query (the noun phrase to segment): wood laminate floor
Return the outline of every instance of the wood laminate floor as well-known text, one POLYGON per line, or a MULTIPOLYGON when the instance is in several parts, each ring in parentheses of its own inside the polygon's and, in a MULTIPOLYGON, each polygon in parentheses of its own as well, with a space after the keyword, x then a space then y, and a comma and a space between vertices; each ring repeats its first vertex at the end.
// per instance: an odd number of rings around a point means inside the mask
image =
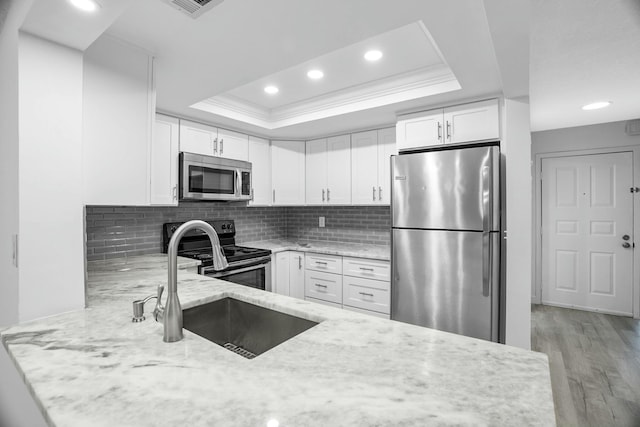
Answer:
POLYGON ((546 353, 549 357, 552 385, 558 426, 640 426, 640 321, 629 318, 540 305, 532 305, 532 350, 546 353))

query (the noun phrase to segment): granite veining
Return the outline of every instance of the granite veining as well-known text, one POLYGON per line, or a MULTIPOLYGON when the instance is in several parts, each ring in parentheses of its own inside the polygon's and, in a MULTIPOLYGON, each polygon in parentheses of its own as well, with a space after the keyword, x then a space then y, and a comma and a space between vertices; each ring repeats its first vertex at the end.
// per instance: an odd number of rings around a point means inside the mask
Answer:
POLYGON ((289 240, 275 239, 249 242, 245 242, 241 245, 263 249, 268 249, 275 253, 285 251, 298 251, 350 257, 384 260, 390 261, 390 246, 386 245, 381 245, 324 241, 302 240, 289 240))
POLYGON ((355 313, 266 292, 194 274, 184 259, 178 275, 178 293, 184 309, 228 296, 321 323, 249 361, 185 330, 185 340, 169 344, 162 342, 162 325, 149 317, 142 323, 131 323, 131 301, 153 293, 157 284, 166 280, 166 267, 162 266, 162 255, 142 257, 123 263, 89 263, 88 309, 16 325, 0 332, 1 339, 50 426, 266 426, 270 420, 277 420, 280 426, 428 426, 432 425, 553 426, 555 422, 547 357, 543 354, 355 313))

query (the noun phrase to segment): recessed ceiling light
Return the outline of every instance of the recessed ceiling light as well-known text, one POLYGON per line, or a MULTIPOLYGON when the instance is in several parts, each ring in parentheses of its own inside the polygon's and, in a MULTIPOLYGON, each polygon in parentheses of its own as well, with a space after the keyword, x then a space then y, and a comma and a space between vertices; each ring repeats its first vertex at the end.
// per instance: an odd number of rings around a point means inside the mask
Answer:
POLYGON ((97 10, 100 6, 96 1, 92 0, 69 0, 72 5, 81 10, 88 12, 93 12, 97 10))
POLYGON ((370 50, 365 53, 364 58, 369 61, 376 61, 380 59, 383 55, 381 51, 377 50, 370 50))
POLYGON ((324 75, 324 74, 321 70, 315 69, 308 71, 307 76, 312 79, 321 79, 324 75))
POLYGON ((268 94, 275 94, 279 92, 279 89, 275 86, 266 86, 264 89, 264 91, 268 94))
POLYGON ((592 110, 604 108, 609 106, 612 103, 609 101, 599 101, 601 102, 596 102, 589 104, 583 106, 582 109, 585 110, 592 110))

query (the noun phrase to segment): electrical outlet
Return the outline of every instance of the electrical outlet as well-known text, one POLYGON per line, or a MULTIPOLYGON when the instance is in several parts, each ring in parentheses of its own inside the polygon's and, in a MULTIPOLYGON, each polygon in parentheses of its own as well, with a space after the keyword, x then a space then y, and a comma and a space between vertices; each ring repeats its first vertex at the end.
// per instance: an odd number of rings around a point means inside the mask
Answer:
POLYGON ((325 228, 325 218, 324 216, 320 216, 319 219, 319 227, 323 228, 324 226, 325 228))

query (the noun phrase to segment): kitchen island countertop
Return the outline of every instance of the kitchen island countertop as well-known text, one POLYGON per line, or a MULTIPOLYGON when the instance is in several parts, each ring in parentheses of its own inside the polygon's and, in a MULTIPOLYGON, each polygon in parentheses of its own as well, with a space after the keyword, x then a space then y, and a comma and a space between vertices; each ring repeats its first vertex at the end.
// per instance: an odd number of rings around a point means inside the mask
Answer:
MULTIPOLYGON (((48 423, 53 426, 274 426, 370 426, 487 425, 552 426, 555 422, 547 356, 543 354, 336 309, 201 276, 189 271, 194 261, 181 259, 178 277, 178 293, 184 309, 228 296, 321 323, 250 361, 185 330, 184 340, 169 344, 162 342, 163 327, 149 316, 145 322, 131 323, 132 301, 154 293, 158 283, 166 283, 166 255, 134 257, 122 262, 90 262, 88 277, 88 308, 9 327, 0 332, 2 342, 48 423)), ((152 304, 144 309, 150 314, 152 304)))

